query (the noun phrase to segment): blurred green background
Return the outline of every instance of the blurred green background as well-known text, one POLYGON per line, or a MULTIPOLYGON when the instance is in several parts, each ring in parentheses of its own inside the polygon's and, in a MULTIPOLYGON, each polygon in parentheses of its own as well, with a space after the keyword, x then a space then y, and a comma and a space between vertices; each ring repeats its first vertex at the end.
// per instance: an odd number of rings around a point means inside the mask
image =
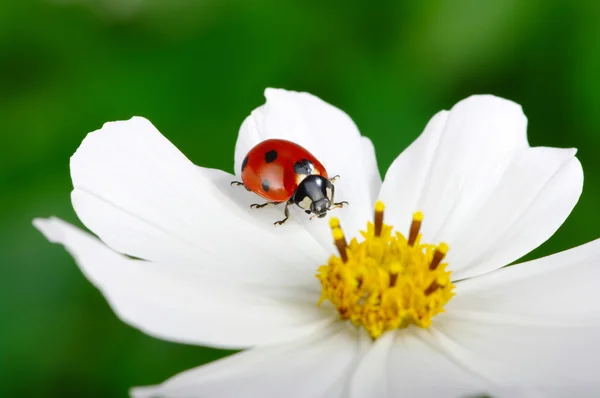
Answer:
POLYGON ((69 159, 87 133, 100 127, 106 121, 145 115, 196 164, 232 171, 234 142, 243 117, 263 102, 263 88, 271 86, 312 92, 346 111, 374 142, 382 172, 421 131, 430 116, 473 93, 492 93, 520 102, 529 118, 529 135, 532 145, 578 147, 586 178, 583 196, 573 215, 552 239, 528 257, 537 257, 589 241, 599 236, 600 161, 598 150, 600 143, 600 2, 504 1, 394 1, 366 2, 170 0, 3 0, 0 4, 0 397, 125 397, 130 386, 157 383, 178 372, 223 356, 225 352, 158 341, 118 321, 98 291, 87 282, 62 248, 50 244, 30 225, 33 217, 55 215, 78 223, 70 204, 69 159))

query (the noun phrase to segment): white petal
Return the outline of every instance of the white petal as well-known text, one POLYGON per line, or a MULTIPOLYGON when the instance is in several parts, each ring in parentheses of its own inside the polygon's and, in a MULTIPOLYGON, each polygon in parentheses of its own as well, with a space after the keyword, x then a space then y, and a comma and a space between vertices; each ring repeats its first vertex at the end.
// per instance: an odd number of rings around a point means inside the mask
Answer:
POLYGON ((394 162, 387 173, 380 197, 387 205, 386 220, 400 230, 407 231, 413 211, 421 210, 425 216, 422 229, 423 240, 429 242, 447 241, 450 246, 448 261, 454 272, 454 278, 461 279, 499 268, 521 257, 548 239, 565 220, 580 196, 583 180, 581 167, 573 149, 529 148, 526 138, 526 118, 517 104, 492 96, 474 96, 458 103, 450 112, 441 112, 432 119, 421 136, 404 152, 394 162))
POLYGON ((74 187, 72 198, 75 209, 82 222, 112 248, 124 254, 164 264, 194 266, 206 273, 225 274, 230 278, 261 283, 283 283, 292 281, 319 289, 312 273, 326 259, 326 253, 305 230, 291 225, 287 228, 275 228, 272 223, 281 217, 282 210, 252 210, 248 208, 248 193, 242 188, 228 185, 234 177, 222 172, 196 167, 153 127, 150 122, 142 118, 134 118, 128 121, 108 123, 101 129, 88 135, 71 160, 71 171, 74 187))
POLYGON ((103 293, 114 310, 123 321, 153 336, 179 342, 233 348, 240 348, 292 339, 317 332, 333 321, 327 318, 327 311, 306 300, 306 295, 301 289, 295 290, 290 286, 279 292, 279 300, 272 289, 267 295, 257 291, 255 287, 236 284, 223 274, 220 278, 200 273, 196 269, 180 266, 176 267, 128 258, 113 251, 94 237, 58 219, 35 219, 34 224, 50 241, 62 244, 73 256, 87 278, 103 293))
POLYGON ((600 302, 597 297, 600 285, 600 239, 577 248, 544 258, 495 271, 495 272, 457 283, 457 294, 446 307, 447 312, 436 320, 436 327, 443 335, 442 339, 454 346, 453 353, 468 352, 467 362, 477 358, 477 370, 496 384, 510 386, 526 386, 543 391, 550 396, 561 396, 555 390, 561 387, 563 392, 570 387, 597 392, 598 382, 597 371, 600 367, 600 302))
POLYGON ((137 388, 132 391, 132 396, 136 398, 159 397, 163 398, 228 397, 289 397, 308 398, 317 397, 328 398, 343 397, 343 390, 338 388, 348 372, 350 372, 360 352, 358 333, 355 329, 339 324, 327 334, 322 332, 309 338, 286 345, 257 348, 232 356, 208 365, 193 369, 178 375, 158 386, 137 388))
MULTIPOLYGON (((242 161, 249 150, 258 143, 266 139, 275 138, 286 139, 297 143, 306 148, 321 161, 331 176, 339 174, 341 178, 336 182, 336 200, 344 200, 350 202, 348 209, 337 209, 331 214, 342 218, 345 230, 355 234, 371 216, 374 195, 379 189, 381 182, 372 145, 369 140, 361 136, 355 124, 344 112, 310 94, 274 89, 266 89, 265 94, 267 100, 266 104, 254 110, 241 126, 235 153, 235 171, 239 174, 242 161)), ((330 233, 327 220, 315 220, 308 224, 307 216, 296 213, 294 218, 298 219, 314 234, 318 241, 325 242, 326 248, 330 248, 330 233)))
POLYGON ((381 188, 382 182, 377 163, 374 146, 370 139, 366 137, 362 137, 363 153, 364 151, 363 157, 365 164, 363 166, 366 174, 367 188, 370 195, 369 199, 370 203, 375 203, 378 197, 381 188))
MULTIPOLYGON (((447 317, 436 325, 437 331, 433 338, 449 358, 453 358, 460 366, 478 374, 492 385, 505 389, 514 388, 518 390, 545 391, 548 396, 563 397, 559 394, 549 394, 558 388, 567 389, 574 387, 588 389, 597 387, 598 351, 598 337, 600 328, 566 325, 541 325, 509 323, 501 319, 491 320, 472 318, 461 319, 447 317)), ((485 391, 489 393, 493 391, 491 387, 485 391)))
POLYGON ((557 324, 557 318, 579 323, 586 322, 600 325, 600 302, 597 298, 597 293, 600 289, 600 239, 554 255, 508 267, 474 278, 456 283, 456 295, 447 305, 447 316, 452 316, 458 312, 465 311, 514 317, 523 321, 538 323, 545 320, 552 325, 557 324))
POLYGON ((380 338, 365 356, 357 368, 352 381, 350 398, 389 397, 459 397, 472 396, 478 393, 489 392, 491 388, 488 382, 475 373, 463 368, 441 350, 439 345, 429 339, 429 331, 412 327, 394 332, 389 332, 380 338))
POLYGON ((385 398, 394 396, 389 390, 389 382, 387 372, 388 355, 394 342, 395 336, 395 332, 388 332, 375 341, 374 343, 360 361, 351 378, 349 389, 350 397, 354 398, 371 397, 385 398))
POLYGON ((485 363, 485 359, 481 358, 479 353, 471 348, 467 340, 457 343, 442 331, 438 330, 440 325, 436 323, 436 329, 422 329, 412 327, 383 335, 362 358, 352 377, 349 396, 353 398, 388 397, 473 397, 490 395, 497 398, 527 398, 547 396, 540 393, 541 389, 534 385, 522 384, 505 384, 500 380, 480 369, 480 365, 485 363))

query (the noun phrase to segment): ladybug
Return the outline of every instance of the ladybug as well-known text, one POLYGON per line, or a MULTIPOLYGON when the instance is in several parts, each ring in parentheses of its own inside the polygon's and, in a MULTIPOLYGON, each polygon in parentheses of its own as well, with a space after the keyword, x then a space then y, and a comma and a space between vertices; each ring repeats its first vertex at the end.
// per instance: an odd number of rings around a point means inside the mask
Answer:
POLYGON ((285 218, 273 224, 281 225, 289 219, 289 205, 296 204, 308 214, 321 218, 325 217, 329 210, 342 207, 349 203, 345 201, 334 203, 334 187, 333 183, 339 176, 329 178, 326 170, 320 161, 306 149, 295 143, 281 139, 270 139, 261 142, 252 148, 243 160, 241 167, 242 182, 234 181, 230 185, 241 185, 268 201, 262 204, 252 204, 250 208, 262 208, 269 205, 285 204, 284 212, 285 218))

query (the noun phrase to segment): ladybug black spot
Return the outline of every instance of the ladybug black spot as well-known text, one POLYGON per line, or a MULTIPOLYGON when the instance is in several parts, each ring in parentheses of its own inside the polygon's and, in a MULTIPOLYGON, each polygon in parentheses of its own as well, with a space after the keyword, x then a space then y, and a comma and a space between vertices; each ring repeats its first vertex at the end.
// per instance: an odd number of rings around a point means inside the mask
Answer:
POLYGON ((243 172, 246 166, 247 166, 248 160, 248 156, 246 156, 243 161, 242 165, 241 166, 241 171, 243 172))
POLYGON ((269 190, 269 187, 270 185, 268 180, 263 180, 262 183, 262 189, 266 192, 270 191, 269 190))
POLYGON ((274 150, 272 150, 265 153, 265 161, 266 163, 270 163, 276 160, 278 156, 278 153, 274 150))
POLYGON ((294 171, 296 174, 311 175, 313 170, 314 170, 314 165, 310 161, 306 159, 303 159, 295 163, 294 167, 294 171))

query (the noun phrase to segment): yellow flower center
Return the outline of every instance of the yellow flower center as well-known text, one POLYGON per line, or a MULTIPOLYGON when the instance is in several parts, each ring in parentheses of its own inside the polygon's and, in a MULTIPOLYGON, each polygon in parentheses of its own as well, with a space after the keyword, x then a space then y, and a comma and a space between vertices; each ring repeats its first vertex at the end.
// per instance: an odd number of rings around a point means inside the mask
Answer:
POLYGON ((360 231, 364 239, 360 244, 355 237, 348 245, 338 219, 332 218, 330 222, 335 243, 340 256, 332 255, 327 264, 319 267, 317 277, 322 285, 322 294, 319 304, 328 299, 337 309, 340 317, 366 329, 374 340, 386 331, 406 327, 412 324, 425 328, 429 327, 435 315, 444 311, 443 307, 454 295, 454 286, 450 278, 451 272, 446 270, 448 264, 442 262, 448 250, 448 246, 444 242, 438 245, 422 243, 419 232, 424 215, 420 211, 414 214, 408 238, 398 232, 393 232, 393 227, 383 223, 384 207, 383 202, 376 202, 374 223, 368 223, 366 231, 360 231))

